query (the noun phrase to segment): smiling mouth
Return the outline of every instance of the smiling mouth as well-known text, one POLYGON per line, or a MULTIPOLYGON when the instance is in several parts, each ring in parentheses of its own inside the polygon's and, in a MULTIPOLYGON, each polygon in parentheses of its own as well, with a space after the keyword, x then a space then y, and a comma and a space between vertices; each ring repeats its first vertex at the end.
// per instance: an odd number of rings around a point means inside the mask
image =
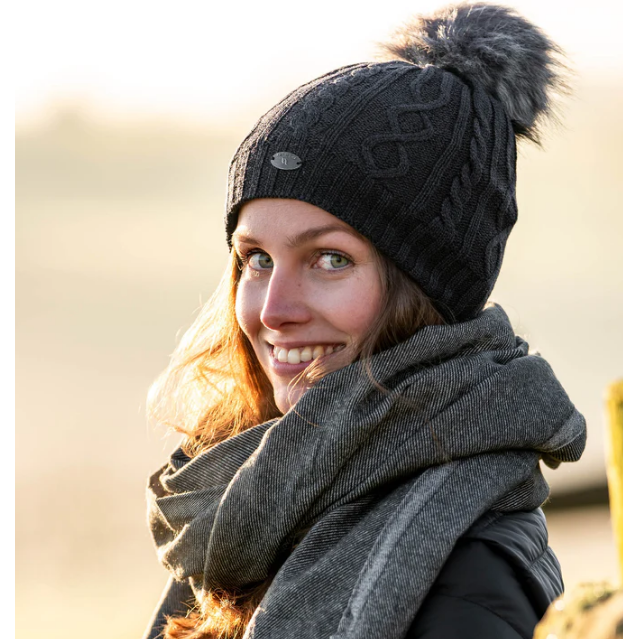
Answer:
POLYGON ((345 344, 327 345, 309 345, 302 347, 287 349, 275 346, 269 344, 272 356, 277 362, 292 364, 308 363, 321 357, 326 356, 339 351, 345 348, 345 344))

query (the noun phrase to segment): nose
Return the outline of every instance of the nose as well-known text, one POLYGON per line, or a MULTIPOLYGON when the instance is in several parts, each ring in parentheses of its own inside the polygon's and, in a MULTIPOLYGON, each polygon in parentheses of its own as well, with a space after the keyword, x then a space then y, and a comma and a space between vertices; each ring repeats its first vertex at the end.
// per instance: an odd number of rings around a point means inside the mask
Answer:
POLYGON ((278 330, 289 324, 303 324, 309 322, 312 316, 310 307, 306 299, 304 284, 300 278, 294 276, 288 271, 279 269, 275 267, 272 272, 260 316, 261 323, 266 327, 273 330, 278 330))

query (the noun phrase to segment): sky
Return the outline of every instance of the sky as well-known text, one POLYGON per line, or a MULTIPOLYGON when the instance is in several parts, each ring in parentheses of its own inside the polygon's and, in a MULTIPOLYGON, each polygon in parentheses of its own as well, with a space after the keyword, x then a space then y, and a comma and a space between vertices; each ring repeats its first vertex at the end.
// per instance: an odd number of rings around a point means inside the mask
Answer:
MULTIPOLYGON (((22 0, 15 8, 17 37, 14 43, 16 66, 16 116, 19 124, 46 117, 53 104, 76 102, 107 117, 150 116, 185 116, 197 119, 242 119, 253 96, 262 94, 266 103, 277 101, 286 91, 335 67, 373 58, 374 42, 382 40, 413 14, 430 12, 445 3, 428 0, 396 0, 378 3, 363 0, 310 2, 266 0, 245 2, 114 0, 104 3, 69 0, 22 0)), ((609 26, 610 16, 621 16, 621 0, 605 3, 607 15, 603 15, 601 2, 566 0, 515 0, 507 3, 546 31, 566 51, 577 73, 621 74, 622 39, 618 30, 609 26)))

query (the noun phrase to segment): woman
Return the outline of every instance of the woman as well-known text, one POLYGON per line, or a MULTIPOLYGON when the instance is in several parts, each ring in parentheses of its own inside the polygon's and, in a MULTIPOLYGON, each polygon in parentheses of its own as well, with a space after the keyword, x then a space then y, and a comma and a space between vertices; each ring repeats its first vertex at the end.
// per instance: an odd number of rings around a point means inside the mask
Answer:
POLYGON ((149 481, 149 522, 161 561, 172 575, 147 637, 363 638, 528 637, 549 603, 562 592, 560 567, 549 546, 541 505, 549 494, 538 461, 553 467, 579 458, 585 445, 585 424, 545 361, 515 335, 502 308, 487 302, 499 271, 508 234, 515 222, 515 136, 538 140, 538 120, 549 115, 549 92, 561 86, 555 47, 542 32, 509 9, 477 3, 447 8, 429 18, 420 17, 388 46, 390 61, 343 67, 297 89, 262 117, 238 150, 230 166, 226 226, 231 258, 224 282, 184 338, 152 397, 151 410, 186 435, 183 444, 149 481))

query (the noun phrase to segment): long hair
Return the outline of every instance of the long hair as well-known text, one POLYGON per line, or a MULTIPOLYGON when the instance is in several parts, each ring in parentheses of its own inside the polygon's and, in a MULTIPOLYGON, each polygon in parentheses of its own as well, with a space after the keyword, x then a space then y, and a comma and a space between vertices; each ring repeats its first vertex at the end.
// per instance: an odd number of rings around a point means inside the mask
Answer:
MULTIPOLYGON (((221 283, 182 339, 167 368, 150 389, 147 406, 149 417, 186 436, 181 446, 187 454, 193 456, 246 429, 281 415, 273 399, 273 389, 238 322, 235 313, 236 292, 241 273, 241 262, 233 250, 221 283)), ((365 239, 373 251, 381 281, 383 302, 379 315, 356 351, 364 374, 371 375, 369 364, 371 356, 405 340, 423 326, 446 323, 423 290, 365 239)), ((270 579, 242 592, 218 591, 207 595, 188 617, 168 618, 164 635, 166 639, 235 639, 241 636, 270 584, 270 579)), ((292 383, 313 384, 329 371, 319 359, 313 362, 292 383)), ((300 538, 306 531, 298 531, 300 538)))

